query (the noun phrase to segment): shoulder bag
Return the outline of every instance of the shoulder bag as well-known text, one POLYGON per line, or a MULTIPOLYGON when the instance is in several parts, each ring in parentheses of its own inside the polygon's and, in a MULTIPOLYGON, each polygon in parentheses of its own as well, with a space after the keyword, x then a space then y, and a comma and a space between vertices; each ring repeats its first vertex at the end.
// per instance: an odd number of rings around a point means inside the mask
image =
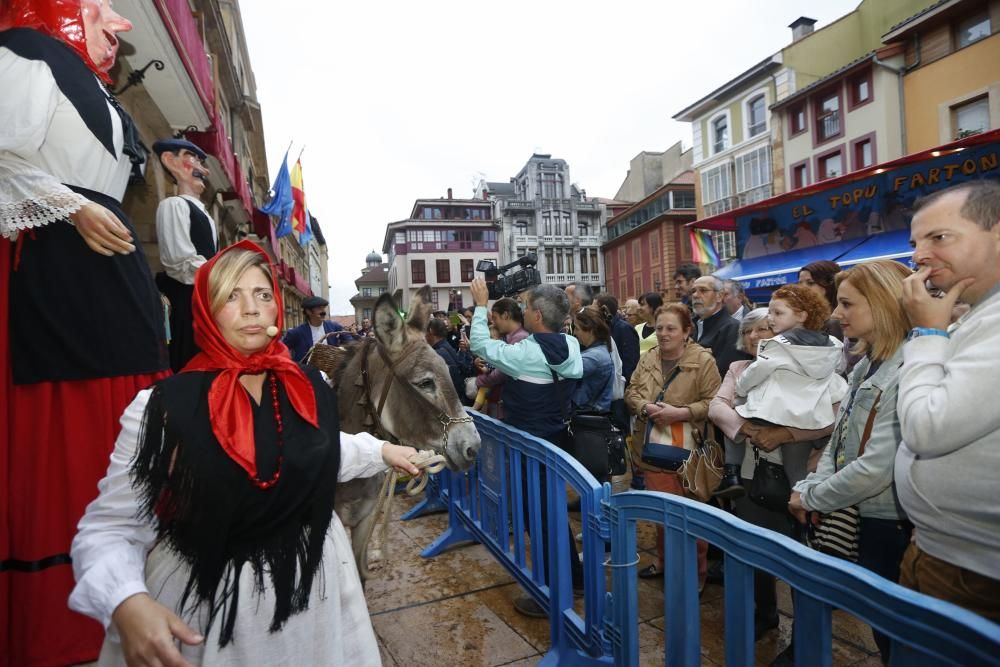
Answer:
POLYGON ((713 491, 717 488, 723 476, 723 450, 716 440, 708 436, 710 426, 706 425, 706 432, 704 437, 700 430, 693 430, 695 448, 677 472, 681 480, 686 495, 706 503, 712 496, 713 491))
MULTIPOLYGON (((614 425, 609 412, 576 412, 569 417, 568 424, 567 451, 591 473, 599 483, 605 481, 608 475, 620 475, 626 472, 625 454, 626 448, 624 433, 614 425)), ((561 386, 557 375, 550 368, 558 397, 563 404, 561 386)))
MULTIPOLYGON (((642 462, 655 467, 674 472, 678 471, 688 458, 695 445, 692 426, 690 422, 676 422, 662 427, 657 425, 651 418, 647 418, 644 441, 641 453, 642 462)), ((652 403, 661 402, 667 389, 681 371, 678 366, 666 380, 661 391, 652 403)))
MULTIPOLYGON (((807 545, 818 551, 853 562, 857 562, 858 554, 861 515, 857 505, 840 509, 821 515, 819 525, 807 524, 807 545)), ((856 459, 860 459, 871 434, 881 395, 880 391, 867 418, 856 459)), ((842 419, 837 435, 837 450, 833 452, 835 471, 838 453, 843 443, 843 425, 848 421, 849 413, 842 419)), ((855 395, 851 396, 852 410, 855 395)))

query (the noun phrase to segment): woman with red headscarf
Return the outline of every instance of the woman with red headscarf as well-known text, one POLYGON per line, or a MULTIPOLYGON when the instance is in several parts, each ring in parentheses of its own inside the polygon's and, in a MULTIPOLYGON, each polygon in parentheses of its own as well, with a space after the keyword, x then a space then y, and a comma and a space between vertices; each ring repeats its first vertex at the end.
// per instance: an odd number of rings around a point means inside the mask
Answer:
POLYGON ((77 583, 69 605, 113 628, 102 650, 100 664, 215 664, 378 665, 379 654, 348 539, 333 509, 337 481, 372 475, 391 466, 411 474, 420 472, 408 459, 416 450, 385 443, 368 434, 339 434, 335 396, 316 370, 298 366, 276 334, 281 329, 283 309, 272 267, 262 249, 246 240, 223 251, 197 270, 193 302, 195 340, 202 351, 179 373, 140 393, 122 416, 122 427, 98 498, 88 507, 71 551, 77 583))
POLYGON ((122 411, 139 391, 164 374, 167 364, 162 308, 144 253, 136 251, 135 231, 119 206, 131 171, 146 159, 132 122, 105 87, 118 47, 117 33, 131 29, 131 24, 111 9, 109 0, 2 0, 0 8, 0 316, 0 411, 0 467, 0 523, 0 664, 9 659, 11 665, 65 664, 91 660, 98 652, 103 632, 96 623, 70 611, 65 603, 73 584, 69 548, 76 525, 104 470, 122 411))

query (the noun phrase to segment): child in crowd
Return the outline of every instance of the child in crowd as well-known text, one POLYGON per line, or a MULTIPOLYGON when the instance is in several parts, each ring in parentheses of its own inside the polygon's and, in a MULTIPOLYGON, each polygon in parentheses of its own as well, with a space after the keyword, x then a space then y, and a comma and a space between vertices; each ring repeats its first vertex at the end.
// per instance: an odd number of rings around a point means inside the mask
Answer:
POLYGON ((843 398, 847 390, 847 382, 839 375, 843 365, 843 343, 821 331, 830 314, 829 307, 822 298, 805 286, 793 284, 784 286, 775 291, 769 305, 769 318, 775 337, 760 342, 757 359, 741 374, 736 384, 736 397, 745 397, 745 403, 734 408, 743 418, 765 425, 777 425, 807 430, 823 429, 833 423, 835 417, 832 406, 843 398))

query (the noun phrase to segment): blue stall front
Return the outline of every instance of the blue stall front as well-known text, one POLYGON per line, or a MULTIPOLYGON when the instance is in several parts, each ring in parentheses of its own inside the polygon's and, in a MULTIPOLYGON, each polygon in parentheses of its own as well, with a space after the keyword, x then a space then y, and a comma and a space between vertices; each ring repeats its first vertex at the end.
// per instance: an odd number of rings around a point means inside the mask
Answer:
POLYGON ((799 269, 816 260, 833 260, 844 268, 875 259, 891 259, 908 263, 912 253, 909 243, 909 229, 913 206, 920 197, 961 182, 981 178, 1000 179, 1000 130, 994 130, 934 149, 868 168, 689 224, 693 228, 735 231, 738 258, 714 273, 717 277, 739 281, 745 288, 752 301, 765 302, 773 290, 784 284, 797 282, 799 269))

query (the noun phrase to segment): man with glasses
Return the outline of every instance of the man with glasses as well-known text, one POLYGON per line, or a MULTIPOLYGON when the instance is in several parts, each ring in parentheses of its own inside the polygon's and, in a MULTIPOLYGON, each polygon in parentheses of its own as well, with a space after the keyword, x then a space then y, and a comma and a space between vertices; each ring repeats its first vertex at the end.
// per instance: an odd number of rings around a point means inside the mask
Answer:
POLYGON ((320 297, 312 296, 303 300, 302 307, 306 322, 288 331, 283 340, 284 344, 289 348, 292 358, 297 361, 302 361, 312 346, 322 341, 328 344, 336 345, 354 339, 349 332, 344 332, 342 326, 338 323, 327 319, 328 301, 320 297), (325 337, 333 332, 343 332, 330 338, 325 337))
POLYGON ((739 358, 747 358, 736 350, 736 343, 739 336, 739 324, 723 306, 723 281, 715 276, 703 276, 694 281, 691 293, 691 305, 696 317, 695 322, 694 341, 703 347, 710 350, 715 358, 720 375, 724 377, 731 363, 739 358))
POLYGON ((207 154, 193 143, 182 139, 165 139, 154 143, 153 148, 164 168, 175 184, 177 194, 161 201, 156 212, 156 226, 160 260, 164 270, 156 276, 157 287, 169 302, 169 355, 171 368, 176 374, 199 351, 194 341, 191 301, 196 270, 217 252, 217 227, 200 198, 206 187, 207 169, 204 164, 207 154))

